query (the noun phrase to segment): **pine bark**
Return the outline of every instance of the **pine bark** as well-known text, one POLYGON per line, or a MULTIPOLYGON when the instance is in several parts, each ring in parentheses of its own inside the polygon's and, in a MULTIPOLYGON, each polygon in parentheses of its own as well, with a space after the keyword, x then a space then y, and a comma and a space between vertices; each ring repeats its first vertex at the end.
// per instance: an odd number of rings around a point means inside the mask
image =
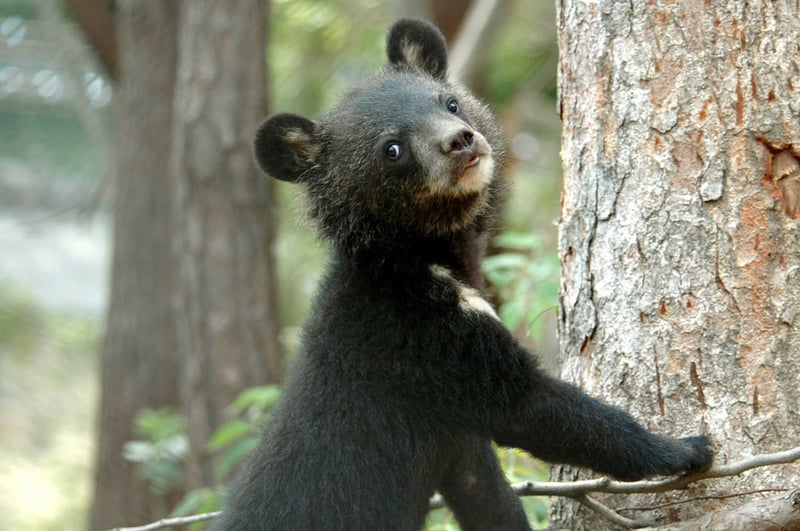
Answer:
POLYGON ((113 251, 109 307, 101 356, 101 390, 93 501, 90 520, 90 529, 106 529, 138 522, 148 522, 164 516, 171 501, 154 496, 138 475, 134 464, 123 457, 123 444, 138 437, 133 431, 133 420, 138 410, 178 404, 178 391, 175 384, 179 368, 176 352, 175 317, 171 292, 174 286, 172 246, 172 226, 170 181, 167 174, 177 47, 177 5, 172 2, 119 1, 116 12, 117 34, 120 45, 120 77, 116 87, 115 102, 118 121, 113 206, 113 251))
POLYGON ((271 247, 273 242, 272 193, 269 180, 256 169, 250 153, 253 131, 266 113, 265 43, 266 3, 262 0, 230 2, 151 2, 128 0, 117 2, 114 16, 119 49, 119 77, 115 98, 118 113, 117 168, 114 190, 114 250, 109 312, 102 355, 101 398, 94 495, 90 529, 104 529, 153 521, 165 517, 184 493, 180 490, 167 497, 154 496, 137 472, 136 466, 123 458, 123 444, 138 437, 132 430, 133 419, 141 409, 168 406, 184 408, 191 449, 186 464, 186 489, 216 483, 206 446, 209 437, 225 418, 225 411, 237 393, 249 386, 279 381, 282 374, 271 247))
MULTIPOLYGON (((652 430, 679 436, 706 432, 714 439, 716 458, 720 462, 795 446, 800 437, 800 229, 798 199, 800 176, 800 7, 793 1, 709 0, 699 3, 652 0, 640 2, 560 0, 558 10, 564 186, 559 241, 562 272, 559 324, 563 376, 592 394, 627 410, 652 430)), ((713 497, 656 511, 624 513, 628 516, 655 517, 666 523, 733 506, 753 497, 720 498, 715 496, 769 488, 796 488, 800 466, 771 467, 736 479, 709 481, 680 494, 603 499, 612 506, 638 507, 695 496, 713 497)), ((551 513, 554 525, 572 529, 603 529, 607 524, 570 501, 555 500, 551 513)), ((584 474, 567 467, 554 467, 553 479, 568 480, 584 474)))
POLYGON ((261 0, 240 0, 225 2, 194 0, 183 3, 179 33, 179 55, 172 143, 172 172, 176 187, 176 254, 179 260, 178 285, 179 336, 178 349, 184 369, 181 385, 181 400, 188 423, 191 452, 187 468, 188 488, 216 484, 212 462, 204 449, 212 433, 226 420, 226 410, 244 387, 278 382, 282 374, 282 357, 278 340, 274 272, 271 249, 273 240, 273 197, 271 183, 254 165, 251 149, 255 129, 266 113, 265 53, 267 4, 261 0))

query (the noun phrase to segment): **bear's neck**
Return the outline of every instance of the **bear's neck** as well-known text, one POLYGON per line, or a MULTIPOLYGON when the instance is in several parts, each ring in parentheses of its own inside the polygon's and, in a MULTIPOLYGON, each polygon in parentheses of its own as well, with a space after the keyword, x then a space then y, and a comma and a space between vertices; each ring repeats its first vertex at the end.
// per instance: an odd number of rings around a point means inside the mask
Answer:
POLYGON ((431 265, 438 265, 446 268, 460 281, 480 289, 484 283, 480 267, 484 244, 480 233, 474 228, 469 228, 462 231, 442 236, 414 237, 397 236, 390 241, 382 242, 373 241, 367 246, 362 246, 355 250, 339 247, 336 252, 338 260, 344 260, 363 273, 372 276, 407 278, 421 272, 428 272, 431 265))

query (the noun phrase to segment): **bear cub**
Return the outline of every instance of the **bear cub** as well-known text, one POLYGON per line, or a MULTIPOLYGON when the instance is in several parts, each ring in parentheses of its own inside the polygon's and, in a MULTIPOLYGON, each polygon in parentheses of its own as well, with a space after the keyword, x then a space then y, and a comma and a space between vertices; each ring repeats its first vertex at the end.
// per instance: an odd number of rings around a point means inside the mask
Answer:
POLYGON ((306 193, 308 214, 331 247, 331 257, 302 333, 301 347, 259 445, 233 485, 217 528, 236 530, 419 530, 424 524, 431 495, 440 491, 463 529, 530 529, 519 500, 506 481, 490 442, 515 447, 547 461, 587 467, 623 480, 694 471, 710 467, 712 456, 708 439, 703 436, 675 439, 650 433, 622 411, 591 398, 577 388, 546 375, 502 323, 480 291, 478 264, 482 241, 503 196, 503 140, 488 108, 447 76, 447 47, 438 29, 423 21, 399 20, 387 34, 387 63, 376 75, 347 92, 336 107, 314 121, 291 113, 272 116, 259 128, 254 145, 258 163, 271 177, 300 184, 306 193))

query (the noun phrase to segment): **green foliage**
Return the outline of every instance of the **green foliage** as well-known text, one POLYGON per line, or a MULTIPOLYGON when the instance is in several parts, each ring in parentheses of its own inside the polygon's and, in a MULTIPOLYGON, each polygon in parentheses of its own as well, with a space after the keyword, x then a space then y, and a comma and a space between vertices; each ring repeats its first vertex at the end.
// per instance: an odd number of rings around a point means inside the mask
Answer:
POLYGON ((497 236, 494 241, 494 245, 501 249, 500 253, 485 258, 482 267, 484 274, 498 294, 501 301, 498 314, 509 329, 516 332, 525 331, 535 339, 540 338, 542 334, 541 322, 538 318, 541 312, 554 307, 558 299, 558 285, 559 263, 556 254, 544 252, 542 239, 537 234, 510 231, 506 231, 497 236))
POLYGON ((502 21, 502 27, 497 33, 490 50, 490 59, 487 64, 482 87, 478 87, 495 107, 501 110, 528 88, 545 95, 555 108, 556 94, 556 81, 555 68, 559 51, 555 45, 555 34, 553 2, 527 1, 510 3, 508 16, 502 21))
POLYGON ((207 447, 209 451, 217 453, 219 458, 215 468, 215 475, 220 480, 229 476, 231 471, 257 446, 260 437, 261 427, 269 412, 280 396, 280 387, 274 386, 260 386, 247 389, 238 396, 232 405, 232 409, 238 416, 222 425, 212 436, 207 447))
MULTIPOLYGON (((535 459, 521 450, 510 448, 498 448, 498 455, 502 466, 510 482, 514 483, 524 481, 547 481, 549 477, 549 467, 544 463, 535 459)), ((548 524, 548 502, 546 497, 536 496, 524 496, 521 500, 531 526, 537 529, 545 529, 548 524)))
MULTIPOLYGON (((144 409, 138 413, 134 422, 134 431, 141 438, 125 443, 123 456, 130 461, 137 463, 139 473, 156 495, 163 495, 183 484, 183 464, 188 451, 188 441, 185 431, 185 418, 167 407, 158 410, 144 409)), ((217 454, 215 476, 221 480, 229 476, 231 471, 254 449, 259 440, 260 426, 270 408, 274 405, 280 395, 279 389, 275 386, 263 386, 248 389, 241 393, 231 406, 237 417, 222 425, 211 437, 206 447, 208 451, 217 454)), ((175 514, 189 514, 193 511, 219 509, 220 493, 213 489, 201 489, 190 492, 175 510, 175 514)))
POLYGON ((352 0, 336 2, 325 0, 275 0, 272 7, 271 44, 268 50, 275 91, 275 108, 307 115, 316 115, 333 104, 341 92, 359 78, 376 69, 383 60, 383 36, 387 19, 385 3, 372 0, 352 0))
MULTIPOLYGON (((533 458, 521 451, 514 449, 498 448, 497 451, 500 462, 509 481, 513 483, 524 481, 545 481, 550 477, 547 465, 533 458)), ((531 497, 527 496, 521 498, 524 510, 532 527, 536 529, 545 529, 548 524, 548 505, 546 497, 531 497)), ((426 521, 425 531, 456 531, 460 529, 451 511, 445 507, 431 511, 426 521)))
MULTIPOLYGON (((280 397, 280 387, 272 385, 249 388, 238 395, 231 407, 236 417, 222 425, 211 437, 206 447, 209 452, 216 454, 217 458, 214 473, 218 480, 222 481, 230 477, 231 473, 258 444, 263 424, 272 408, 280 397)), ((183 516, 203 512, 215 511, 221 508, 224 495, 224 488, 204 488, 190 491, 173 511, 173 516, 183 516)))
MULTIPOLYGON (((171 513, 170 517, 180 517, 217 511, 222 507, 224 499, 224 492, 218 488, 202 488, 194 490, 187 494, 171 513)), ((191 531, 198 531, 204 528, 206 524, 202 523, 194 523, 187 528, 191 531)))
POLYGON ((260 434, 260 426, 271 408, 277 401, 280 395, 280 389, 276 386, 260 386, 245 390, 239 395, 232 405, 233 410, 237 413, 238 417, 222 425, 211 438, 208 444, 208 450, 219 453, 219 458, 215 470, 215 475, 221 479, 228 476, 231 471, 257 446, 260 434))
POLYGON ((134 432, 143 439, 126 442, 123 451, 124 458, 137 464, 140 476, 146 481, 154 494, 163 495, 183 484, 183 462, 188 452, 188 440, 186 435, 184 418, 169 408, 163 408, 158 410, 146 409, 139 412, 134 421, 134 432))
POLYGON ((32 20, 37 18, 37 11, 31 0, 4 0, 0 5, 0 19, 8 17, 19 17, 23 19, 32 20))

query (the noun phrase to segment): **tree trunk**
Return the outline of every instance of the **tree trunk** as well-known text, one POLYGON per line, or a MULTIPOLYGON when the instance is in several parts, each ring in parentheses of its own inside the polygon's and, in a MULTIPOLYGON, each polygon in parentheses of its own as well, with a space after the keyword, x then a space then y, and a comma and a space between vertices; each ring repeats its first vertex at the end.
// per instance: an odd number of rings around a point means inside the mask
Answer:
POLYGON ((120 45, 120 76, 115 98, 118 123, 116 142, 117 159, 114 192, 114 245, 109 307, 101 360, 101 386, 99 432, 90 529, 105 529, 135 522, 147 522, 164 516, 169 500, 157 499, 139 478, 133 463, 122 458, 123 445, 136 437, 131 429, 134 416, 140 409, 173 405, 178 402, 177 378, 178 370, 173 306, 170 296, 173 284, 171 193, 167 174, 176 56, 177 5, 172 2, 143 2, 121 1, 117 3, 117 33, 120 45))
POLYGON ((213 431, 226 419, 225 411, 240 391, 249 386, 278 382, 282 374, 281 351, 278 343, 274 274, 271 251, 273 233, 271 181, 254 166, 251 147, 255 129, 266 113, 265 36, 267 9, 263 0, 241 0, 226 2, 191 0, 183 4, 179 34, 178 78, 175 97, 172 170, 176 185, 176 251, 179 261, 179 350, 185 372, 181 382, 181 399, 189 425, 190 458, 186 468, 188 488, 214 484, 213 464, 203 449, 213 431))
MULTIPOLYGON (((561 0, 559 4, 560 89, 563 136, 564 185, 559 250, 563 270, 559 326, 563 375, 592 394, 629 411, 652 430, 679 436, 707 432, 713 439, 718 463, 795 446, 800 438, 800 319, 800 236, 798 198, 800 171, 800 27, 796 2, 756 0, 707 0, 701 4, 661 0, 636 2, 561 0)), ((654 517, 669 523, 745 502, 750 497, 714 497, 760 489, 796 487, 800 466, 766 468, 739 478, 708 481, 685 492, 664 495, 603 499, 612 506, 639 507, 702 495, 711 497, 657 511, 628 511, 624 515, 654 517)), ((553 501, 552 524, 572 529, 598 529, 609 526, 574 503, 561 499, 553 501)), ((579 477, 575 468, 555 467, 552 478, 566 480, 579 477)))

